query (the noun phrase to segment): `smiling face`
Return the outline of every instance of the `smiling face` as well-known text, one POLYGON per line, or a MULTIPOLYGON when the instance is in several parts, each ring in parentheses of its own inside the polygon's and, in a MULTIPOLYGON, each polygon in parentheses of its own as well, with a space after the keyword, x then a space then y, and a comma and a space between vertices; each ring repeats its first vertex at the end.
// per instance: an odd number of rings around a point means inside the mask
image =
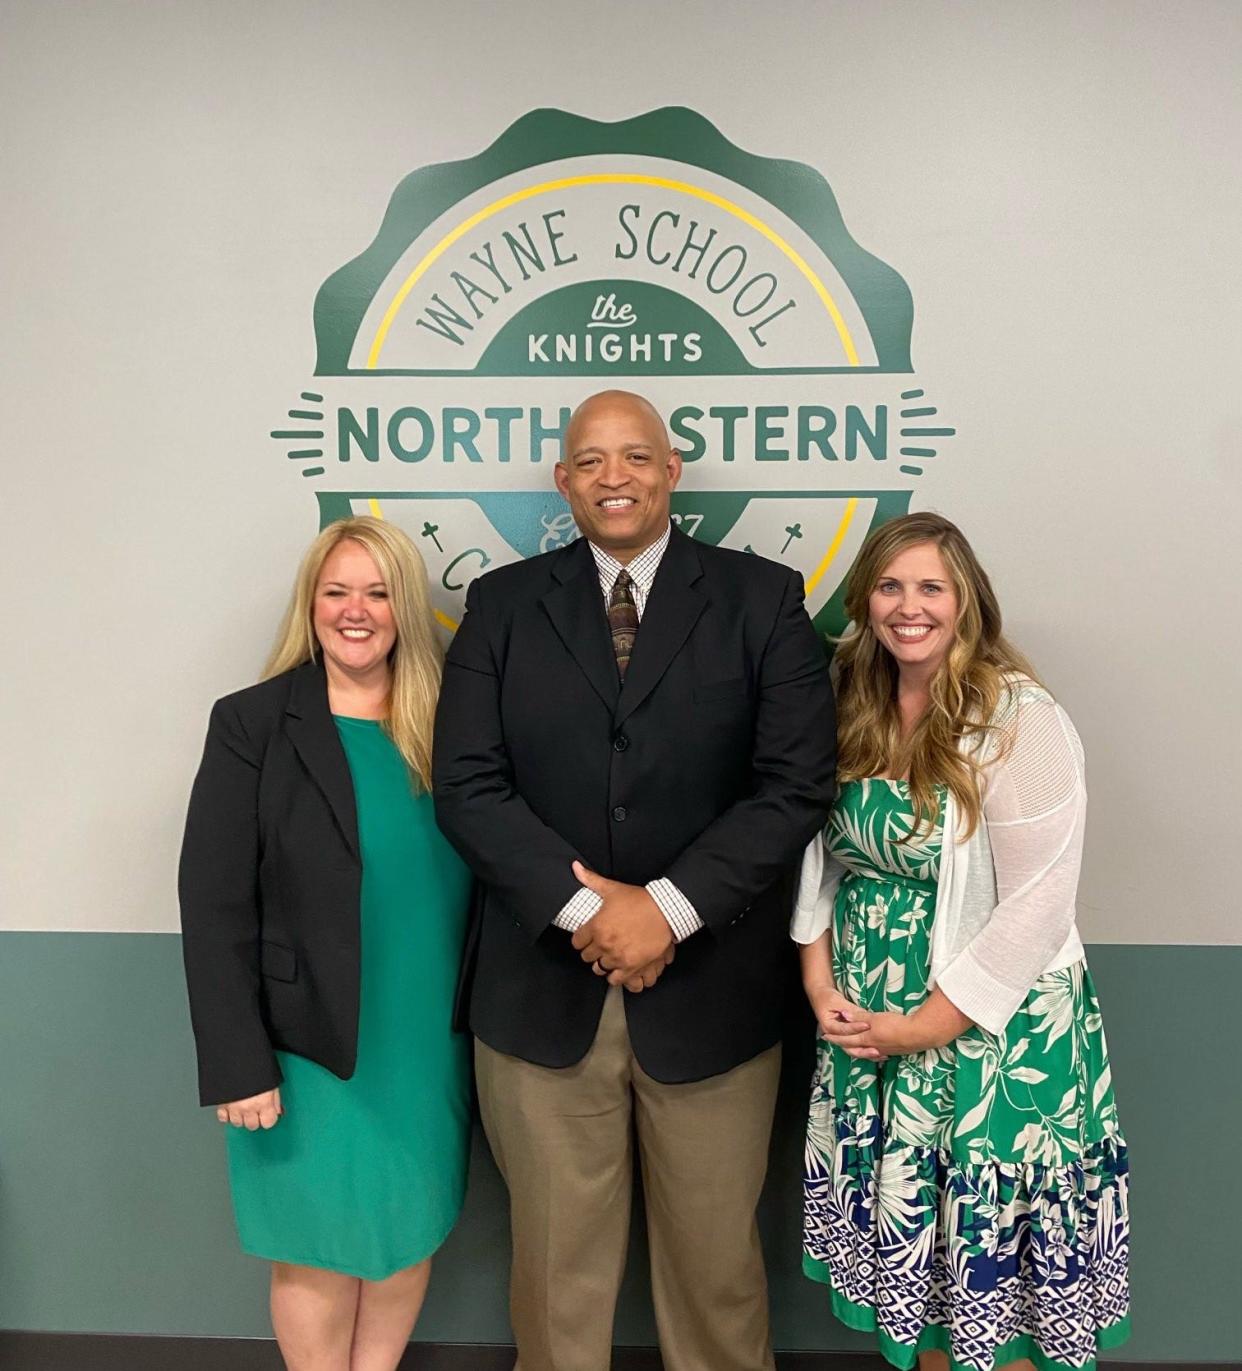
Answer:
POLYGON ((396 641, 396 631, 386 585, 373 558, 357 541, 342 539, 325 558, 316 585, 313 606, 313 626, 329 668, 358 682, 388 672, 388 656, 396 641))
POLYGON ((877 640, 896 660, 900 669, 931 675, 944 660, 953 641, 958 609, 958 595, 939 548, 933 541, 913 544, 896 555, 883 569, 868 599, 869 624, 877 640))
POLYGON ((671 447, 661 418, 643 398, 623 392, 605 392, 586 401, 574 414, 566 430, 562 460, 554 470, 557 488, 569 504, 578 528, 586 538, 624 563, 660 538, 669 523, 670 496, 681 475, 681 457, 671 447))

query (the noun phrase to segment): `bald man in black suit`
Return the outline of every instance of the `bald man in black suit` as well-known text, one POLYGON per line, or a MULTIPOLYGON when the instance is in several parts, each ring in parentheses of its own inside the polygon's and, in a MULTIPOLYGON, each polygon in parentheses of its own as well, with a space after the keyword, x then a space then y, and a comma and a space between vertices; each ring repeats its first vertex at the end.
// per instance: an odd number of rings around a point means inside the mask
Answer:
POLYGON ((447 657, 435 743, 435 794, 439 823, 478 875, 481 892, 463 982, 485 1128, 511 1195, 514 1251, 511 1308, 521 1371, 606 1371, 629 1225, 632 1128, 642 1164, 656 1313, 666 1371, 765 1371, 772 1366, 765 1280, 754 1212, 766 1169, 789 960, 787 878, 805 844, 824 822, 834 791, 834 716, 824 652, 805 612, 800 576, 775 561, 697 543, 670 525, 669 501, 682 469, 659 414, 641 397, 614 391, 591 397, 572 415, 555 477, 583 536, 570 546, 487 574, 469 587, 466 616, 447 657))

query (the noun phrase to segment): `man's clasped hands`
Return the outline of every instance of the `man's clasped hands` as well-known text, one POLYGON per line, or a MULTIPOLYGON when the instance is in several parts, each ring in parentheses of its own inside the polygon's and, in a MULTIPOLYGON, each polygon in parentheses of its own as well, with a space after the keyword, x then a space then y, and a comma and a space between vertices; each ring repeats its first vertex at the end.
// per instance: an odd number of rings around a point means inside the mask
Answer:
POLYGON ((572 934, 573 945, 596 974, 635 993, 653 986, 674 957, 675 944, 669 923, 646 888, 602 877, 575 860, 572 870, 580 883, 600 896, 603 902, 596 914, 572 934))

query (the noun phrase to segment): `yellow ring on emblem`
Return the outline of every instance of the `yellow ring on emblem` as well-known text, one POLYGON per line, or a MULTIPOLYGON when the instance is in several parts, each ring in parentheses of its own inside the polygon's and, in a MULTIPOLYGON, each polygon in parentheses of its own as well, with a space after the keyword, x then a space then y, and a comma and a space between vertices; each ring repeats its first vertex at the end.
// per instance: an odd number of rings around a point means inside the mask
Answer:
POLYGON ((851 497, 847 502, 839 524, 832 541, 816 569, 805 582, 805 589, 808 594, 813 591, 832 563, 840 550, 853 519, 858 503, 858 497, 851 497))
POLYGON ((493 215, 511 206, 547 192, 594 184, 643 184, 687 194, 725 210, 764 236, 784 254, 812 285, 832 320, 850 365, 860 366, 858 353, 851 334, 838 306, 823 282, 801 255, 771 227, 742 207, 710 190, 680 181, 637 173, 595 173, 544 182, 512 193, 479 210, 446 234, 417 264, 398 290, 383 317, 369 351, 367 368, 375 368, 392 324, 412 289, 439 257, 464 235, 493 215))

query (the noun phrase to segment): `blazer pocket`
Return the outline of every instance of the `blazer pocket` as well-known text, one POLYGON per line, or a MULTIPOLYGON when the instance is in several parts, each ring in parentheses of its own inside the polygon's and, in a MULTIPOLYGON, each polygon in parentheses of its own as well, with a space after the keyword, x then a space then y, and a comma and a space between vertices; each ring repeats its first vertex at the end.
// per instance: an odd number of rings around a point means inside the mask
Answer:
POLYGON ((703 702, 732 701, 745 701, 748 696, 747 680, 741 677, 718 681, 699 683, 694 688, 694 697, 696 701, 703 702))
POLYGON ((262 975, 283 982, 294 982, 297 974, 297 959, 294 950, 281 944, 266 940, 261 940, 260 965, 262 975))

